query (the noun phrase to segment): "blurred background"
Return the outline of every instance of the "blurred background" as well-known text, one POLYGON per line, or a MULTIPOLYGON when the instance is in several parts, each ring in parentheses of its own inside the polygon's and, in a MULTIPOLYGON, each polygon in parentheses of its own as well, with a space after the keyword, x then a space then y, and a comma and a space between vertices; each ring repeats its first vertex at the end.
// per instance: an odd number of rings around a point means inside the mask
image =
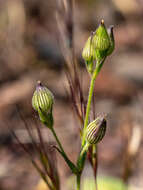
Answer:
MULTIPOLYGON (((62 27, 62 23, 57 23, 57 19, 56 15, 60 1, 52 0, 1 0, 0 3, 0 190, 27 190, 38 189, 39 177, 26 155, 7 129, 12 128, 23 143, 28 144, 29 148, 33 151, 30 140, 25 129, 17 107, 24 116, 30 127, 34 127, 33 120, 33 112, 31 104, 32 95, 36 85, 37 80, 41 80, 53 93, 55 97, 54 109, 55 129, 66 151, 71 159, 75 162, 80 146, 80 142, 78 130, 79 123, 73 116, 69 100, 67 96, 68 84, 63 70, 64 60, 63 53, 60 47, 60 34, 58 24, 62 27)), ((101 72, 96 82, 96 98, 95 109, 97 114, 103 112, 108 114, 108 123, 106 136, 99 146, 99 165, 98 174, 102 175, 118 177, 122 178, 132 189, 139 190, 143 190, 143 137, 142 133, 143 121, 143 38, 143 1, 141 0, 82 0, 76 0, 74 8, 74 34, 75 54, 77 58, 82 76, 82 84, 84 91, 85 97, 87 97, 89 81, 89 77, 85 67, 84 62, 81 56, 82 49, 90 33, 95 30, 102 19, 104 19, 106 26, 114 25, 115 46, 115 50, 111 56, 107 59, 101 72)), ((63 188, 65 189, 66 180, 71 174, 69 170, 61 157, 57 154, 59 171, 63 188)), ((52 137, 48 131, 41 125, 43 133, 46 142, 53 141, 52 137)), ((84 175, 89 175, 86 171, 84 175)))

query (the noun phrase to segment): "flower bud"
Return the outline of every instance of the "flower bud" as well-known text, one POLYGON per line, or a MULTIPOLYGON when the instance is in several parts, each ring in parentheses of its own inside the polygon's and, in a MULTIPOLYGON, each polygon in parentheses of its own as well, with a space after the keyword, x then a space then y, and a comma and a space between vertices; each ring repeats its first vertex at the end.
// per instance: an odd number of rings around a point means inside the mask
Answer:
POLYGON ((82 56, 85 61, 85 62, 88 72, 92 74, 92 73, 94 69, 94 61, 96 58, 95 50, 93 46, 92 41, 93 35, 89 37, 86 43, 82 53, 82 56))
POLYGON ((107 52, 110 47, 110 38, 108 34, 107 30, 104 24, 104 20, 102 20, 100 25, 95 32, 95 33, 93 37, 93 46, 95 47, 96 51, 95 50, 96 60, 96 66, 98 67, 106 57, 107 56, 107 52))
POLYGON ((115 44, 114 40, 113 31, 113 26, 110 26, 108 33, 107 30, 104 24, 104 20, 102 20, 101 23, 95 32, 93 32, 91 36, 88 39, 83 50, 82 55, 82 56, 85 61, 87 69, 90 74, 93 74, 93 72, 97 67, 98 72, 99 72, 107 56, 111 54, 113 52, 115 44))
POLYGON ((95 32, 94 36, 93 37, 93 46, 97 49, 103 51, 108 49, 110 45, 110 41, 108 33, 104 24, 104 20, 102 20, 101 23, 95 32))
POLYGON ((38 83, 35 91, 32 98, 32 105, 34 109, 38 112, 40 119, 43 123, 48 125, 52 125, 53 120, 52 116, 52 112, 53 100, 54 99, 53 95, 49 90, 49 89, 41 84, 42 83, 38 81, 38 83))
POLYGON ((105 135, 106 129, 106 119, 102 116, 100 116, 96 118, 97 119, 93 121, 88 125, 87 130, 86 139, 89 144, 96 144, 102 140, 105 135))
POLYGON ((93 39, 92 40, 93 36, 90 36, 87 41, 84 47, 82 54, 83 59, 86 61, 94 61, 96 57, 95 56, 95 50, 92 43, 93 39))
POLYGON ((38 81, 38 83, 36 89, 32 98, 32 104, 33 108, 37 111, 39 111, 39 109, 43 112, 47 113, 50 112, 51 112, 53 104, 53 95, 49 90, 49 89, 41 84, 42 83, 38 81))

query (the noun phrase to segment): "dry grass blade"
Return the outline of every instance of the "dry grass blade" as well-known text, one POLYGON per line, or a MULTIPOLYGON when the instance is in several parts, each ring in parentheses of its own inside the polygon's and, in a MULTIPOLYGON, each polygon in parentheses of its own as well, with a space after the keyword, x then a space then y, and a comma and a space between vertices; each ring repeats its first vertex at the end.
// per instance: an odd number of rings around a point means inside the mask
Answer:
POLYGON ((38 157, 38 161, 39 161, 41 166, 40 168, 38 164, 33 157, 33 156, 31 152, 26 146, 24 143, 22 143, 15 133, 15 132, 11 130, 10 129, 11 133, 17 141, 18 143, 27 154, 29 159, 40 175, 41 177, 45 182, 48 186, 50 190, 58 190, 60 189, 59 182, 59 178, 57 170, 55 163, 53 163, 53 159, 54 155, 50 150, 50 149, 51 148, 47 149, 48 145, 44 143, 44 141, 38 123, 34 120, 37 133, 39 141, 38 142, 35 138, 35 133, 34 135, 32 128, 29 126, 32 126, 32 124, 30 125, 25 119, 23 115, 20 111, 19 107, 17 105, 17 109, 20 119, 21 119, 28 134, 30 138, 33 150, 37 153, 38 157))

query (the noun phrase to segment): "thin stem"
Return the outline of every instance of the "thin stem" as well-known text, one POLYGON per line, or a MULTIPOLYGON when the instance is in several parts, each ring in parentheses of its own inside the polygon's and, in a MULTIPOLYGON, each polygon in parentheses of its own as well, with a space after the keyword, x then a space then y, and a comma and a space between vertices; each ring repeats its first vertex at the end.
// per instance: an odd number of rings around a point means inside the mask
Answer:
POLYGON ((94 173, 96 186, 96 190, 98 190, 97 176, 98 166, 98 149, 96 144, 95 151, 95 155, 96 153, 95 157, 96 161, 94 162, 96 162, 94 168, 94 173))
POLYGON ((73 173, 77 174, 78 172, 78 170, 76 166, 70 161, 63 148, 59 140, 53 127, 51 128, 50 128, 52 133, 55 138, 58 145, 60 149, 60 150, 57 148, 59 152, 59 154, 60 152, 66 162, 73 173))
POLYGON ((65 153, 63 148, 59 140, 53 127, 51 129, 52 132, 54 137, 55 137, 56 141, 60 148, 60 150, 64 153, 65 153))
POLYGON ((94 171, 94 174, 95 180, 97 176, 98 162, 98 154, 97 143, 94 147, 93 145, 92 156, 92 161, 94 168, 93 167, 94 171))
POLYGON ((86 113, 84 122, 83 135, 82 141, 82 145, 83 147, 85 143, 86 129, 88 124, 90 111, 92 98, 93 94, 95 81, 98 74, 97 69, 96 69, 93 74, 91 80, 89 91, 88 100, 86 109, 86 113))
POLYGON ((77 163, 78 171, 81 172, 82 172, 86 157, 86 154, 88 149, 90 145, 91 144, 87 143, 82 147, 82 149, 78 158, 77 163))
POLYGON ((80 154, 80 157, 82 157, 85 152, 87 152, 88 149, 90 145, 89 143, 86 143, 82 150, 80 154))
POLYGON ((86 113, 84 123, 83 133, 82 142, 82 146, 84 146, 85 142, 86 133, 86 129, 89 121, 89 116, 91 107, 91 103, 94 90, 94 86, 96 78, 101 69, 106 58, 106 55, 101 61, 97 61, 96 66, 96 68, 93 73, 90 84, 89 92, 88 96, 88 100, 86 109, 86 113))
POLYGON ((77 184, 76 189, 76 190, 80 190, 80 184, 81 178, 81 174, 77 174, 79 175, 76 175, 76 186, 77 184))

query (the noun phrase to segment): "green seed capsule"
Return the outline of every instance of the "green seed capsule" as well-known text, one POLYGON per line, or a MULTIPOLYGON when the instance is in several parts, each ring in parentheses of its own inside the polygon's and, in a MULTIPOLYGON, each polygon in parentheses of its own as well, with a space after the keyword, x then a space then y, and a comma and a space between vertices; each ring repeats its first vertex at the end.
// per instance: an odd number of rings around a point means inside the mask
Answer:
POLYGON ((101 64, 104 59, 107 55, 107 50, 102 51, 100 50, 96 50, 96 64, 99 63, 97 64, 101 64))
POLYGON ((102 20, 100 25, 95 32, 94 36, 93 37, 93 46, 97 49, 103 51, 108 49, 110 45, 110 41, 108 33, 104 24, 104 20, 102 20))
POLYGON ((82 56, 85 61, 85 62, 88 72, 92 74, 92 73, 94 69, 94 60, 96 59, 96 55, 95 48, 93 46, 92 41, 93 35, 91 35, 88 39, 83 50, 82 55, 82 56))
POLYGON ((47 87, 43 86, 39 81, 38 84, 32 98, 32 104, 33 108, 37 111, 39 111, 39 108, 42 112, 47 113, 51 112, 53 104, 53 94, 49 91, 47 87))
POLYGON ((89 144, 96 144, 102 140, 105 135, 106 129, 106 121, 104 117, 102 116, 100 116, 95 119, 97 120, 95 120, 88 125, 87 130, 86 139, 89 144))
POLYGON ((83 59, 86 61, 91 61, 95 60, 95 50, 92 44, 92 36, 90 36, 87 41, 83 50, 82 55, 83 59))
POLYGON ((34 109, 38 112, 40 119, 42 123, 46 124, 47 127, 51 128, 53 125, 53 118, 52 114, 53 100, 54 98, 52 93, 48 90, 48 88, 42 85, 41 82, 38 82, 38 84, 32 98, 32 105, 34 109))

